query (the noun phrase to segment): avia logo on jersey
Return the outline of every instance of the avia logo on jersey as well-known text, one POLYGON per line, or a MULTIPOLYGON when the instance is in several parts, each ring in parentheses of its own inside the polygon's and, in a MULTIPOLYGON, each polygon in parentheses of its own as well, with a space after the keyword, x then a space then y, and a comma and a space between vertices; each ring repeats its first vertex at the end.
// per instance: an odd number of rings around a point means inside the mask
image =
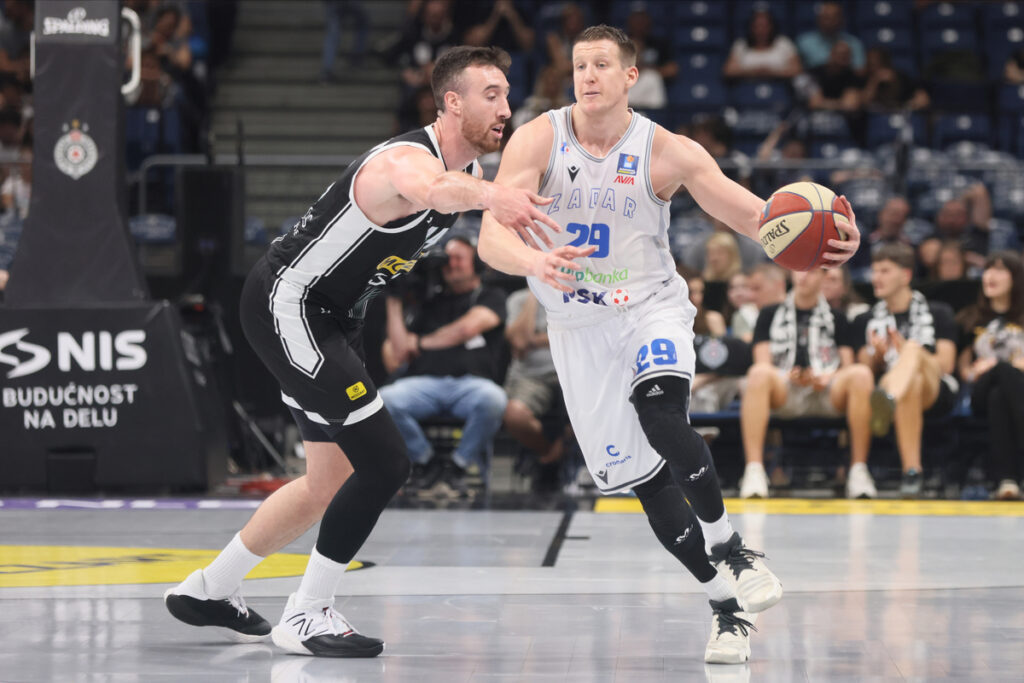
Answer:
POLYGON ((608 305, 603 298, 607 295, 607 292, 592 291, 587 289, 578 289, 570 293, 562 292, 563 303, 574 302, 584 304, 590 303, 604 306, 608 305))
MULTIPOLYGON (((583 271, 575 271, 574 275, 578 282, 593 282, 597 284, 610 285, 616 283, 627 282, 629 274, 628 268, 616 269, 609 273, 596 272, 587 268, 583 271)), ((570 272, 568 268, 561 268, 562 272, 570 272)))
POLYGON ((635 179, 631 176, 617 175, 612 183, 618 184, 631 185, 635 185, 635 179))
POLYGON ((407 260, 397 256, 392 255, 387 257, 377 265, 377 270, 386 270, 394 276, 402 272, 409 272, 417 262, 416 260, 407 260))
MULTIPOLYGON (((58 332, 56 338, 57 365, 61 372, 72 371, 72 362, 84 371, 109 370, 127 371, 140 369, 147 363, 148 355, 143 345, 147 334, 142 330, 126 330, 115 334, 108 331, 83 332, 80 339, 67 332, 58 332)), ((0 363, 11 367, 5 377, 12 379, 33 374, 47 367, 52 359, 51 348, 24 340, 29 333, 28 327, 0 333, 0 363)))
POLYGON ((619 155, 617 170, 617 173, 622 175, 635 176, 637 172, 639 160, 639 156, 624 153, 619 155))
POLYGON ((609 461, 604 464, 604 471, 611 468, 625 463, 632 460, 633 456, 628 454, 620 457, 621 453, 617 449, 614 444, 606 445, 606 453, 616 459, 614 459, 609 461))

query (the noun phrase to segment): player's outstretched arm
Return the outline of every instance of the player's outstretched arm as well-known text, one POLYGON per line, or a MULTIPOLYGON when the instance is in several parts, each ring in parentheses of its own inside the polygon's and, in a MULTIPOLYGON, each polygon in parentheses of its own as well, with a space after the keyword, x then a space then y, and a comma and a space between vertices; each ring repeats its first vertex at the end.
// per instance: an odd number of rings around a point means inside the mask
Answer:
POLYGON ((452 213, 469 210, 490 210, 497 216, 503 225, 532 242, 534 235, 550 246, 550 237, 538 223, 555 232, 560 232, 560 226, 535 205, 548 205, 552 199, 540 197, 536 192, 510 187, 503 187, 474 177, 461 171, 445 171, 442 161, 415 147, 402 146, 381 154, 387 177, 395 191, 414 205, 418 210, 431 209, 444 213, 452 213))
MULTIPOLYGON (((477 251, 483 260, 496 269, 512 275, 533 276, 563 292, 573 291, 566 282, 575 282, 575 272, 581 269, 570 259, 590 255, 596 247, 581 248, 562 246, 545 253, 532 242, 532 248, 506 226, 495 212, 485 211, 477 251)), ((539 188, 541 177, 546 169, 553 138, 553 132, 547 117, 538 117, 515 132, 504 150, 495 185, 535 193, 539 188)))

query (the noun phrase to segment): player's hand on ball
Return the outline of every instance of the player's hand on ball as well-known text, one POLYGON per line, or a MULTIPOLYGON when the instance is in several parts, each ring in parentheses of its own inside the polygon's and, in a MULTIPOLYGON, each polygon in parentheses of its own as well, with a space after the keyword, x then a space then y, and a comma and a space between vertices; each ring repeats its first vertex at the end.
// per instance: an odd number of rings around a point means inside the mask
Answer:
POLYGON ((500 224, 515 231, 526 243, 536 249, 540 249, 534 237, 538 237, 547 247, 552 247, 553 243, 543 228, 536 225, 540 223, 557 233, 562 231, 560 225, 534 205, 544 206, 551 203, 554 199, 543 197, 525 189, 508 187, 494 184, 488 208, 500 224))
POLYGON ((845 235, 843 240, 829 239, 827 245, 837 251, 830 251, 823 254, 824 258, 830 262, 825 268, 840 266, 849 260, 857 251, 860 245, 860 233, 857 227, 854 212, 850 203, 843 194, 839 198, 849 218, 849 223, 839 217, 835 222, 836 228, 845 235))
POLYGON ((562 292, 570 293, 575 290, 565 282, 575 283, 577 279, 576 274, 583 269, 571 259, 589 256, 597 249, 597 244, 586 247, 562 246, 547 252, 537 252, 531 274, 543 282, 562 292))

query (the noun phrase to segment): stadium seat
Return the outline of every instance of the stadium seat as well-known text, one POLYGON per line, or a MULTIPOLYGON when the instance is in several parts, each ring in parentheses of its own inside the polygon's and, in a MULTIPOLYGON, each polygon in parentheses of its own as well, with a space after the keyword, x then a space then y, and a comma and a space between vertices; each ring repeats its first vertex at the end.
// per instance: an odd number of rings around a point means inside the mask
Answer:
POLYGON ((934 80, 929 83, 927 87, 931 100, 931 108, 936 111, 973 112, 990 112, 992 101, 991 88, 988 83, 978 83, 938 80, 934 80))
POLYGON ((728 43, 725 28, 721 26, 707 25, 691 25, 681 24, 676 27, 673 37, 673 42, 676 50, 683 52, 718 52, 724 54, 728 48, 728 43))
POLYGON ((838 159, 846 149, 853 148, 852 143, 846 144, 830 141, 823 142, 815 142, 810 145, 809 154, 810 158, 831 159, 838 159))
POLYGON ((846 118, 837 112, 825 111, 812 111, 807 118, 807 125, 808 137, 816 141, 831 141, 842 144, 849 143, 845 146, 853 146, 851 133, 846 118))
POLYGON ((872 113, 867 116, 867 148, 874 148, 882 144, 894 141, 900 137, 905 128, 909 126, 911 138, 908 142, 924 143, 926 136, 925 122, 923 116, 917 113, 911 114, 882 114, 872 113))
POLYGON ((531 81, 529 70, 529 57, 523 52, 511 52, 511 62, 508 74, 508 80, 510 89, 508 98, 510 106, 514 110, 520 106, 531 93, 531 81))
POLYGON ((976 15, 974 3, 948 2, 940 2, 925 6, 921 11, 920 20, 921 27, 924 33, 950 28, 966 30, 973 30, 976 24, 976 15))
POLYGON ((992 185, 991 190, 993 212, 995 216, 1020 223, 1024 218, 1024 185, 1019 178, 1015 179, 1008 179, 992 185))
POLYGON ((1019 114, 1003 114, 999 117, 998 126, 998 146, 1001 150, 1019 157, 1024 157, 1024 117, 1019 114))
POLYGON ((1024 27, 1014 25, 1001 27, 991 32, 986 34, 985 51, 989 69, 988 76, 994 80, 1002 80, 1005 63, 1015 52, 1024 48, 1024 27))
POLYGON ((945 148, 954 142, 964 140, 989 144, 992 137, 991 123, 989 117, 983 115, 962 113, 937 116, 934 127, 934 146, 941 149, 945 148))
POLYGON ((719 0, 687 0, 683 1, 659 3, 665 6, 673 8, 673 21, 686 25, 697 25, 720 26, 724 27, 727 23, 727 5, 719 0))
POLYGON ((912 28, 913 17, 911 4, 903 0, 863 0, 854 3, 852 20, 862 38, 867 33, 866 29, 871 29, 885 27, 907 29, 912 28))
POLYGON ((730 103, 737 107, 744 108, 771 109, 778 111, 788 108, 791 102, 791 96, 788 84, 780 81, 765 81, 744 81, 731 88, 729 96, 730 103))
POLYGON ((253 245, 265 245, 269 242, 264 219, 257 216, 246 216, 244 227, 244 240, 246 244, 253 245))
POLYGON ((703 81, 720 79, 724 62, 722 56, 716 53, 708 53, 694 52, 677 54, 677 61, 680 66, 681 72, 677 79, 685 79, 703 81))
POLYGON ((922 63, 928 65, 935 56, 945 52, 954 51, 958 52, 973 51, 977 49, 977 40, 973 28, 956 28, 948 27, 923 32, 921 45, 922 55, 922 63))
POLYGON ((677 79, 670 85, 668 93, 670 105, 690 111, 718 111, 725 106, 726 100, 725 89, 720 80, 697 81, 683 77, 677 79))
POLYGON ((1024 27, 1024 3, 1015 0, 1014 2, 998 2, 984 3, 980 8, 982 27, 986 36, 992 36, 996 31, 1010 27, 1024 27))
POLYGON ((872 27, 861 31, 859 35, 866 49, 876 46, 884 47, 893 55, 897 54, 912 53, 914 44, 912 28, 908 26, 904 27, 882 26, 884 27, 872 27))
MULTIPOLYGON (((1009 250, 1018 251, 1020 248, 1020 240, 1015 222, 1004 218, 994 217, 989 221, 989 229, 988 252, 990 253, 1001 250, 1009 250)), ((1015 193, 1018 201, 1024 198, 1024 188, 1019 192, 1015 193)))

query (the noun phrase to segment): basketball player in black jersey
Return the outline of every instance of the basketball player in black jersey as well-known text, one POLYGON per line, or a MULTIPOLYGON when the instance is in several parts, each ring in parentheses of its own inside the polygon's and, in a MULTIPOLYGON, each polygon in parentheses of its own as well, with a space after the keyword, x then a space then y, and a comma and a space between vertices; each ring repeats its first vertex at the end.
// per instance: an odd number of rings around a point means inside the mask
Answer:
MULTIPOLYGON (((487 209, 532 245, 535 236, 552 245, 535 221, 557 231, 560 227, 536 206, 551 202, 531 192, 481 181, 476 157, 498 149, 510 112, 507 100, 509 56, 502 49, 457 47, 444 54, 435 65, 432 86, 439 113, 436 123, 386 141, 355 160, 312 206, 289 233, 275 241, 247 278, 239 312, 248 341, 282 386, 282 397, 293 413, 304 442, 308 473, 272 494, 209 567, 196 571, 164 596, 170 613, 190 625, 224 627, 231 639, 254 643, 270 634, 276 644, 294 653, 335 657, 373 657, 383 652, 383 641, 358 634, 332 606, 343 571, 372 530, 382 510, 407 478, 410 466, 403 440, 362 363, 361 330, 365 308, 390 280, 410 270, 424 251, 440 239, 462 210, 487 209), (301 535, 322 517, 322 526, 298 591, 291 595, 276 628, 246 606, 239 591, 242 578, 261 560, 301 535)), ((571 259, 589 252, 573 246, 552 250, 535 275, 552 285, 560 268, 578 270, 571 259)))

